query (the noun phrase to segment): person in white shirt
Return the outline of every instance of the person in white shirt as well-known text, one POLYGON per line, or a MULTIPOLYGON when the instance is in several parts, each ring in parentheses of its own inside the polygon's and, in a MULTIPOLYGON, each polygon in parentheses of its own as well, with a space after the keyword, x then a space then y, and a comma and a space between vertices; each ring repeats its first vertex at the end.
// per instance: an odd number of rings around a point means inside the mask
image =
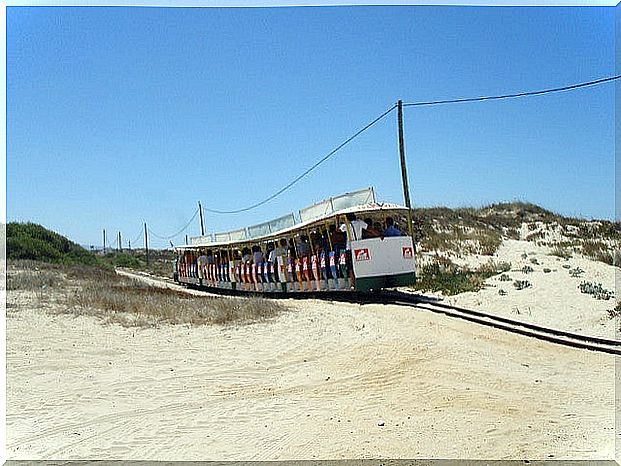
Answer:
POLYGON ((285 261, 287 254, 287 241, 285 238, 281 238, 280 243, 275 243, 275 248, 270 251, 268 261, 273 263, 275 266, 275 270, 278 277, 278 281, 286 281, 285 268, 285 261))
POLYGON ((198 257, 197 262, 198 272, 198 276, 199 280, 204 278, 204 268, 207 264, 207 258, 205 255, 204 251, 201 250, 201 255, 198 257))
POLYGON ((368 224, 362 220, 357 219, 356 215, 353 213, 347 213, 346 216, 348 222, 341 225, 340 228, 341 232, 346 232, 347 236, 348 244, 352 241, 362 239, 362 231, 368 227, 368 224))

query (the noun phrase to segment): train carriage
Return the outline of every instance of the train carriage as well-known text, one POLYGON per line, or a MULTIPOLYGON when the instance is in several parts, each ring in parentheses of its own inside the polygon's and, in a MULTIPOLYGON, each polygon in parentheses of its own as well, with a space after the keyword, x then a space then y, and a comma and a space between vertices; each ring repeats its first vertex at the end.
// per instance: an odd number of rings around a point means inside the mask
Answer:
POLYGON ((415 251, 412 238, 408 233, 408 208, 394 204, 376 202, 373 189, 369 188, 329 199, 299 211, 297 217, 292 214, 264 223, 235 231, 191 238, 190 244, 177 247, 174 274, 175 282, 201 287, 266 293, 292 293, 346 291, 365 291, 411 285, 415 282, 415 251), (399 229, 394 227, 388 232, 383 227, 394 223, 399 229), (365 220, 368 227, 364 230, 359 222, 365 220))

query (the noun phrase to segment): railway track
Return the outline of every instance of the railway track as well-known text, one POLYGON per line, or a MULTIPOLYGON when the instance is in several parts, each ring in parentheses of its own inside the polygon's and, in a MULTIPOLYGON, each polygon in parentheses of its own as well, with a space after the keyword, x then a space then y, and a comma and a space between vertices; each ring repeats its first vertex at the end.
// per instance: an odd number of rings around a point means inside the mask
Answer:
MULTIPOLYGON (((364 304, 390 304, 411 307, 453 317, 505 331, 530 337, 560 345, 617 355, 621 355, 621 341, 583 335, 511 319, 493 314, 450 305, 423 296, 397 291, 382 290, 375 292, 352 292, 348 291, 338 292, 278 293, 269 293, 251 292, 252 295, 272 298, 315 299, 364 304)), ((240 296, 247 296, 250 292, 235 292, 213 288, 206 288, 211 292, 216 293, 240 296)))
POLYGON ((382 293, 382 302, 387 303, 412 307, 446 315, 452 317, 473 322, 513 333, 519 334, 562 345, 621 356, 621 341, 606 339, 578 334, 511 319, 479 311, 458 307, 427 299, 423 297, 409 295, 402 292, 387 291, 382 293))
POLYGON ((583 335, 520 321, 488 313, 446 304, 434 299, 418 295, 397 291, 384 290, 376 292, 352 292, 348 291, 338 292, 278 293, 267 293, 225 290, 219 288, 203 287, 188 285, 189 288, 204 290, 214 294, 240 296, 246 296, 250 295, 280 299, 284 298, 301 299, 315 299, 364 304, 390 304, 410 307, 431 312, 437 313, 505 331, 526 336, 561 345, 615 355, 621 355, 621 341, 583 335))

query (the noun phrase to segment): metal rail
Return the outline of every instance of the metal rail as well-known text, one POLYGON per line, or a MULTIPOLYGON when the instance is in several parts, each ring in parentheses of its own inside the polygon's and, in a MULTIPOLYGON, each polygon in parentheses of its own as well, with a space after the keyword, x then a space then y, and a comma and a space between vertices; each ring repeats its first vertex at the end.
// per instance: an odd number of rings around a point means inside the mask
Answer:
POLYGON ((392 304, 414 307, 484 325, 506 331, 562 345, 621 356, 621 341, 588 336, 559 330, 510 319, 504 317, 440 303, 433 303, 423 300, 397 298, 388 300, 392 304))
POLYGON ((397 291, 384 290, 373 292, 334 291, 326 292, 265 293, 261 292, 224 290, 217 288, 200 287, 188 285, 193 288, 201 289, 214 293, 239 296, 246 296, 250 295, 280 299, 286 298, 303 299, 314 299, 365 304, 391 304, 411 307, 437 313, 506 331, 561 345, 616 355, 621 355, 621 341, 583 335, 520 321, 488 313, 446 304, 423 296, 397 291))

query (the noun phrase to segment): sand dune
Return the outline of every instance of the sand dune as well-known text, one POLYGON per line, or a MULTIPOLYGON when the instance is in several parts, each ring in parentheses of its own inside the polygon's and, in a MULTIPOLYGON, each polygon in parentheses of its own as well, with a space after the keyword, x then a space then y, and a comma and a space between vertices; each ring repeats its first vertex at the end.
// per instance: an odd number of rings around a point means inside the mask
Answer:
MULTIPOLYGON (((612 291, 616 289, 615 278, 619 271, 616 267, 600 262, 593 261, 577 255, 566 260, 549 254, 549 248, 539 246, 529 241, 505 240, 492 260, 509 262, 513 267, 505 274, 512 280, 502 282, 497 275, 486 281, 487 287, 479 292, 470 292, 446 298, 449 303, 473 309, 478 309, 520 320, 563 330, 611 339, 619 338, 619 323, 609 317, 607 310, 612 309, 615 305, 615 299, 601 300, 579 291, 579 284, 583 282, 599 283, 606 289, 612 291), (514 280, 528 280, 532 286, 524 290, 517 290, 513 285, 514 280), (571 276, 570 271, 580 268, 583 272, 578 276, 571 276), (526 266, 533 268, 532 272, 525 273, 521 270, 526 266), (506 294, 501 296, 498 290, 503 290, 506 294)), ((490 260, 489 256, 469 256, 461 262, 472 267, 485 261, 490 260)))

